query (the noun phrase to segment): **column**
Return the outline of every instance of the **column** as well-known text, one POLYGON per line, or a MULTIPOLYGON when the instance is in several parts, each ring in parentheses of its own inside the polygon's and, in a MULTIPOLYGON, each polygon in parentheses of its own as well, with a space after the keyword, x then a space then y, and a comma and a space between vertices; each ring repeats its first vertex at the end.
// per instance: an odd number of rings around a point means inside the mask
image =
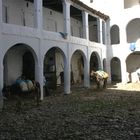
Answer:
POLYGON ((0 0, 0 24, 2 21, 2 0, 0 0))
POLYGON ((43 22, 42 9, 42 0, 34 0, 34 27, 40 29, 42 29, 43 22))
MULTIPOLYGON (((91 61, 88 61, 89 58, 87 56, 87 60, 85 60, 84 63, 84 87, 85 87, 89 88, 90 86, 90 72, 89 74, 90 69, 89 71, 90 67, 89 65, 90 63, 89 62, 91 61)), ((88 54, 88 50, 87 48, 87 52, 88 54)))
POLYGON ((105 24, 106 26, 105 21, 102 21, 102 43, 105 44, 105 37, 106 29, 105 24))
POLYGON ((110 20, 108 19, 105 24, 105 38, 106 52, 107 64, 106 62, 107 67, 106 65, 107 71, 107 72, 109 75, 108 82, 111 83, 111 74, 110 63, 112 56, 112 52, 110 40, 110 20))
MULTIPOLYGON (((1 80, 0 85, 0 111, 2 111, 3 105, 3 99, 2 95, 3 81, 3 55, 4 54, 0 54, 1 57, 0 62, 0 82, 1 80)), ((2 0, 0 0, 0 43, 1 41, 1 36, 2 22, 2 0)), ((2 51, 0 52, 2 53, 2 51)))
MULTIPOLYGON (((2 111, 3 105, 3 98, 2 94, 3 82, 3 63, 1 59, 0 64, 0 81, 1 79, 0 86, 0 111, 2 111)), ((2 54, 1 56, 3 56, 2 54)))
POLYGON ((98 27, 97 25, 98 29, 98 42, 102 44, 103 44, 103 40, 101 39, 103 39, 102 34, 102 19, 98 18, 97 23, 98 27))
POLYGON ((34 69, 36 69, 35 74, 35 76, 36 82, 37 80, 40 84, 41 91, 41 95, 40 99, 43 100, 43 59, 41 62, 41 60, 36 64, 36 68, 34 69))
POLYGON ((70 62, 69 57, 64 59, 67 59, 63 62, 65 62, 64 65, 64 90, 65 94, 69 94, 71 92, 70 89, 70 83, 71 85, 70 80, 70 72, 71 74, 70 66, 70 62))
POLYGON ((2 5, 2 0, 0 0, 0 33, 1 35, 2 24, 3 20, 2 22, 2 8, 3 10, 2 5))
POLYGON ((71 35, 71 31, 70 20, 70 2, 65 0, 63 0, 63 9, 64 23, 64 33, 68 35, 71 35))
POLYGON ((88 41, 89 39, 89 31, 88 18, 88 13, 84 11, 82 11, 83 27, 83 38, 87 39, 88 41))

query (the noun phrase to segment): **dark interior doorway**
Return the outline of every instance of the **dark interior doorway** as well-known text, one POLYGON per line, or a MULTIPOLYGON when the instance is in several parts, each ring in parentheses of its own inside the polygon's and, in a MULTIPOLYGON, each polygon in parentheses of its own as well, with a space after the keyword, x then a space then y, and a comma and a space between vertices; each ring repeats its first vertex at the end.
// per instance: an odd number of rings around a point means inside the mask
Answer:
POLYGON ((29 79, 34 80, 35 78, 35 63, 32 53, 28 51, 29 52, 25 52, 23 55, 23 71, 22 72, 25 77, 29 79))

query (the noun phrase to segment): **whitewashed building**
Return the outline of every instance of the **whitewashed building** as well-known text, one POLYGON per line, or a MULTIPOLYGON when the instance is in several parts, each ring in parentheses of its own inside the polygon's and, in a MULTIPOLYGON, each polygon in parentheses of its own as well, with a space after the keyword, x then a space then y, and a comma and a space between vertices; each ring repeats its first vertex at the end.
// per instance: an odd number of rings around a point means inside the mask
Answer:
POLYGON ((90 87, 90 70, 103 69, 109 73, 110 77, 108 81, 123 82, 125 83, 129 81, 137 81, 135 72, 140 66, 139 58, 140 58, 139 52, 140 48, 139 44, 140 28, 140 9, 138 0, 134 0, 131 2, 128 0, 94 0, 92 1, 84 0, 13 0, 0 0, 0 79, 0 89, 2 89, 4 85, 12 85, 19 76, 23 75, 30 79, 38 80, 41 85, 41 99, 43 99, 43 76, 46 75, 50 84, 51 88, 55 88, 59 85, 64 85, 64 93, 69 94, 71 91, 71 84, 80 84, 85 87, 90 87))
POLYGON ((140 1, 138 0, 132 0, 134 1, 126 0, 122 0, 124 1, 119 0, 117 5, 117 3, 112 4, 112 5, 116 5, 116 9, 115 6, 114 7, 114 12, 110 13, 110 47, 108 47, 108 59, 111 65, 111 75, 114 79, 114 81, 116 77, 113 77, 113 75, 119 75, 117 76, 120 81, 124 83, 129 82, 139 82, 138 76, 136 71, 140 68, 140 14, 139 16, 140 8, 140 1), (116 67, 112 67, 116 64, 116 67), (118 70, 115 68, 118 67, 118 70))

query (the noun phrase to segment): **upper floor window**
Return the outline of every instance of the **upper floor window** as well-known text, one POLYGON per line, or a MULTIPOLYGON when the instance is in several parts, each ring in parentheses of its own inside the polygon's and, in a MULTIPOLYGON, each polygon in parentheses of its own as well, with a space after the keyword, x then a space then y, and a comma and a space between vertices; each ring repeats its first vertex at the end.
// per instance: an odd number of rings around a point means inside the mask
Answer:
POLYGON ((82 25, 83 27, 82 11, 79 9, 71 5, 70 8, 70 16, 71 30, 71 35, 77 37, 82 38, 83 30, 82 25))
POLYGON ((119 44, 120 42, 119 29, 120 28, 116 25, 113 25, 111 28, 110 32, 111 36, 111 44, 119 44))
POLYGON ((98 38, 98 25, 97 18, 91 15, 88 15, 88 22, 89 26, 88 24, 89 28, 89 40, 93 42, 98 42, 99 41, 98 38))
POLYGON ((140 37, 140 23, 139 25, 140 21, 140 18, 136 18, 136 19, 131 20, 128 24, 126 28, 127 42, 129 43, 136 42, 140 37))
POLYGON ((8 10, 7 6, 3 5, 2 10, 3 17, 2 15, 3 18, 3 22, 5 23, 8 23, 8 10))

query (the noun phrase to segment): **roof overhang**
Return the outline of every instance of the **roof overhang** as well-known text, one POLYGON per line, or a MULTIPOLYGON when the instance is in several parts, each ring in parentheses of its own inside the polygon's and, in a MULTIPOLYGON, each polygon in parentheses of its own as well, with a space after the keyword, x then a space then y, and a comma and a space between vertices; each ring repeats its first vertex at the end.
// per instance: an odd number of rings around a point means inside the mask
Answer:
MULTIPOLYGON (((80 6, 80 7, 88 12, 89 10, 89 12, 97 17, 98 17, 106 21, 108 18, 109 20, 109 16, 105 14, 90 7, 85 4, 79 0, 70 0, 72 3, 77 5, 80 6)), ((62 11, 62 0, 43 0, 43 6, 45 7, 52 8, 54 10, 58 11, 62 11)), ((32 2, 35 0, 24 0, 27 1, 32 2)))

